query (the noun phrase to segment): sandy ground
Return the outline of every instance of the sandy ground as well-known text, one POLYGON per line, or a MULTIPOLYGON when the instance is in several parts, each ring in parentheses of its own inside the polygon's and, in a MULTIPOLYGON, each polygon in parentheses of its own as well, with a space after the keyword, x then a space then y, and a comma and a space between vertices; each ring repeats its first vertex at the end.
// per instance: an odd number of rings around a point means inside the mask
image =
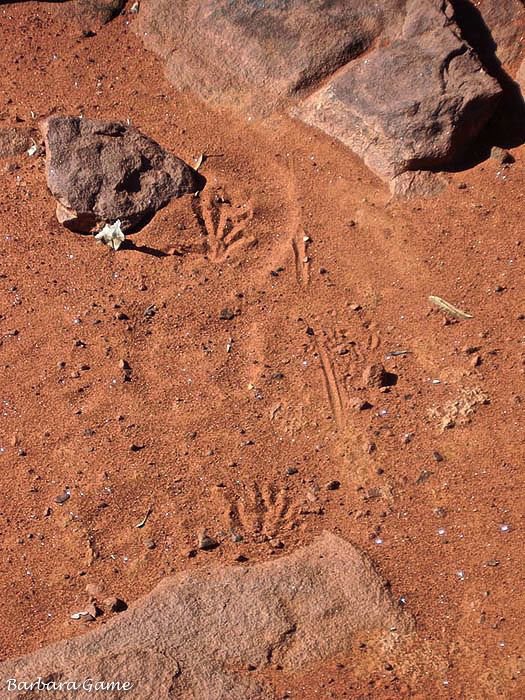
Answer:
POLYGON ((2 658, 20 654, 86 629, 69 617, 86 602, 86 584, 96 584, 129 603, 147 593, 168 573, 211 563, 262 560, 291 550, 327 528, 369 552, 395 595, 415 617, 421 641, 419 666, 338 659, 297 679, 275 677, 277 688, 299 698, 519 698, 525 695, 522 622, 524 603, 523 439, 525 336, 523 210, 524 148, 514 150, 517 162, 506 170, 491 159, 466 172, 449 175, 450 186, 435 199, 391 202, 386 187, 337 143, 283 115, 260 124, 210 109, 166 84, 158 59, 145 52, 123 15, 90 38, 84 38, 60 5, 30 2, 0 8, 0 125, 30 126, 53 111, 129 121, 191 164, 202 152, 212 154, 201 168, 210 189, 199 205, 189 197, 174 202, 133 238, 137 248, 113 252, 57 225, 40 155, 3 162, 0 201, 0 531, 0 637, 2 658), (376 361, 398 377, 387 391, 363 387, 362 370, 376 361), (473 314, 474 319, 450 322, 427 302, 434 293, 473 314), (216 550, 195 554, 196 536, 204 529, 222 542, 216 550), (54 501, 68 487, 71 497, 61 505, 54 501), (145 527, 135 527, 152 508, 145 527), (452 417, 456 427, 441 428, 452 417))

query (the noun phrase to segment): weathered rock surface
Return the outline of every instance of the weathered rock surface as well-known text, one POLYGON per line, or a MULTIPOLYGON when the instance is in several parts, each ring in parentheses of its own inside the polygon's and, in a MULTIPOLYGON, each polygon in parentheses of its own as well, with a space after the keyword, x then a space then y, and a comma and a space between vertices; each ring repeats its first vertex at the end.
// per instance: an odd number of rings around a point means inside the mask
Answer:
MULTIPOLYGON (((166 580, 147 597, 100 628, 83 636, 56 644, 29 655, 0 665, 0 677, 5 688, 4 679, 45 679, 60 682, 90 678, 96 680, 130 682, 135 686, 128 692, 106 691, 103 697, 154 700, 173 698, 208 700, 270 700, 274 695, 264 679, 264 673, 278 666, 290 670, 306 667, 339 652, 349 652, 358 634, 360 640, 375 640, 390 647, 411 628, 411 620, 393 605, 388 593, 366 557, 350 544, 326 532, 310 546, 280 559, 255 565, 223 568, 184 573, 166 580)), ((92 697, 86 690, 64 690, 59 697, 75 699, 92 697)), ((378 664, 384 663, 379 652, 378 664)))
POLYGON ((188 88, 205 99, 220 103, 265 110, 313 85, 339 67, 369 49, 380 36, 393 37, 400 25, 406 0, 385 0, 371 3, 360 0, 234 0, 186 0, 180 3, 169 0, 149 0, 141 5, 136 27, 147 48, 154 50, 164 59, 167 78, 180 88, 188 88))
MULTIPOLYGON (((336 137, 362 157, 369 167, 390 183, 393 191, 397 188, 396 178, 409 171, 443 169, 459 158, 495 110, 501 91, 498 82, 483 71, 476 55, 460 37, 451 6, 447 1, 411 0, 407 5, 407 12, 401 36, 386 47, 380 47, 350 64, 322 89, 313 95, 297 110, 297 114, 306 122, 336 137)), ((400 189, 406 190, 407 177, 400 179, 400 189)))
POLYGON ((26 153, 33 143, 34 140, 39 138, 37 132, 29 128, 3 127, 0 130, 0 158, 11 158, 26 153))
POLYGON ((73 15, 77 22, 83 30, 95 30, 108 22, 121 12, 125 4, 126 0, 74 0, 67 6, 67 11, 73 15))
POLYGON ((135 228, 147 220, 173 198, 202 189, 205 179, 181 160, 162 149, 160 145, 134 128, 118 122, 104 122, 75 117, 51 116, 40 124, 46 147, 46 170, 48 187, 57 200, 57 219, 69 228, 79 232, 92 232, 120 219, 123 231, 135 228))

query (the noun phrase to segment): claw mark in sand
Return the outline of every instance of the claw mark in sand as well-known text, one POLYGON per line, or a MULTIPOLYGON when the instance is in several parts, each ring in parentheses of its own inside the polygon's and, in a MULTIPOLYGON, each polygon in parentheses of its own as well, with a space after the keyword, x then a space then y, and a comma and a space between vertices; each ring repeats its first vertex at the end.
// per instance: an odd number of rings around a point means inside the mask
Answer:
POLYGON ((207 236, 207 251, 211 260, 215 262, 221 262, 227 258, 239 247, 255 243, 257 239, 252 235, 246 233, 246 227, 253 217, 253 209, 250 202, 235 204, 220 189, 212 190, 205 189, 200 195, 192 200, 193 209, 203 233, 207 236))
POLYGON ((317 339, 317 347, 320 359, 322 371, 329 402, 339 431, 344 428, 344 410, 343 399, 341 393, 340 385, 333 368, 332 362, 323 342, 317 339))
POLYGON ((305 236, 301 228, 299 228, 291 240, 292 247, 296 272, 297 283, 304 287, 308 286, 310 277, 310 269, 309 260, 306 249, 306 245, 304 240, 305 236))

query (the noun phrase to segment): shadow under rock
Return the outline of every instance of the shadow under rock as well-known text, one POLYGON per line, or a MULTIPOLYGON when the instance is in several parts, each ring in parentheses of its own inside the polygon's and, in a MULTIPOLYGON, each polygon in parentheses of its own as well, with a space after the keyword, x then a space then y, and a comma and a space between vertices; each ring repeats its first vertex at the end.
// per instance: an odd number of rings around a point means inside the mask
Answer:
POLYGON ((169 253, 167 253, 159 249, 153 248, 149 246, 144 245, 140 246, 136 245, 132 240, 126 239, 120 247, 120 250, 129 250, 134 251, 153 256, 158 258, 169 257, 169 253))

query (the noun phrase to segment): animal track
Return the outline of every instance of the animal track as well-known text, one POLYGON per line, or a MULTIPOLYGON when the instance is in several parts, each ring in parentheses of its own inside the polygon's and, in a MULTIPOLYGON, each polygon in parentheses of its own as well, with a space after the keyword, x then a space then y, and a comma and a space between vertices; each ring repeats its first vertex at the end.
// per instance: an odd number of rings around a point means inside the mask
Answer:
POLYGON ((251 234, 247 234, 246 230, 247 224, 253 219, 253 207, 250 201, 241 204, 233 203, 231 199, 220 189, 206 189, 197 197, 193 198, 193 209, 201 228, 207 239, 207 252, 211 260, 215 262, 222 262, 238 248, 244 245, 250 245, 256 242, 256 238, 251 234))
POLYGON ((240 532, 256 537, 275 537, 282 529, 291 529, 297 525, 300 512, 299 503, 291 501, 285 489, 280 489, 266 484, 261 486, 257 482, 245 489, 242 495, 231 499, 221 493, 221 497, 223 501, 225 526, 233 532, 240 532))

